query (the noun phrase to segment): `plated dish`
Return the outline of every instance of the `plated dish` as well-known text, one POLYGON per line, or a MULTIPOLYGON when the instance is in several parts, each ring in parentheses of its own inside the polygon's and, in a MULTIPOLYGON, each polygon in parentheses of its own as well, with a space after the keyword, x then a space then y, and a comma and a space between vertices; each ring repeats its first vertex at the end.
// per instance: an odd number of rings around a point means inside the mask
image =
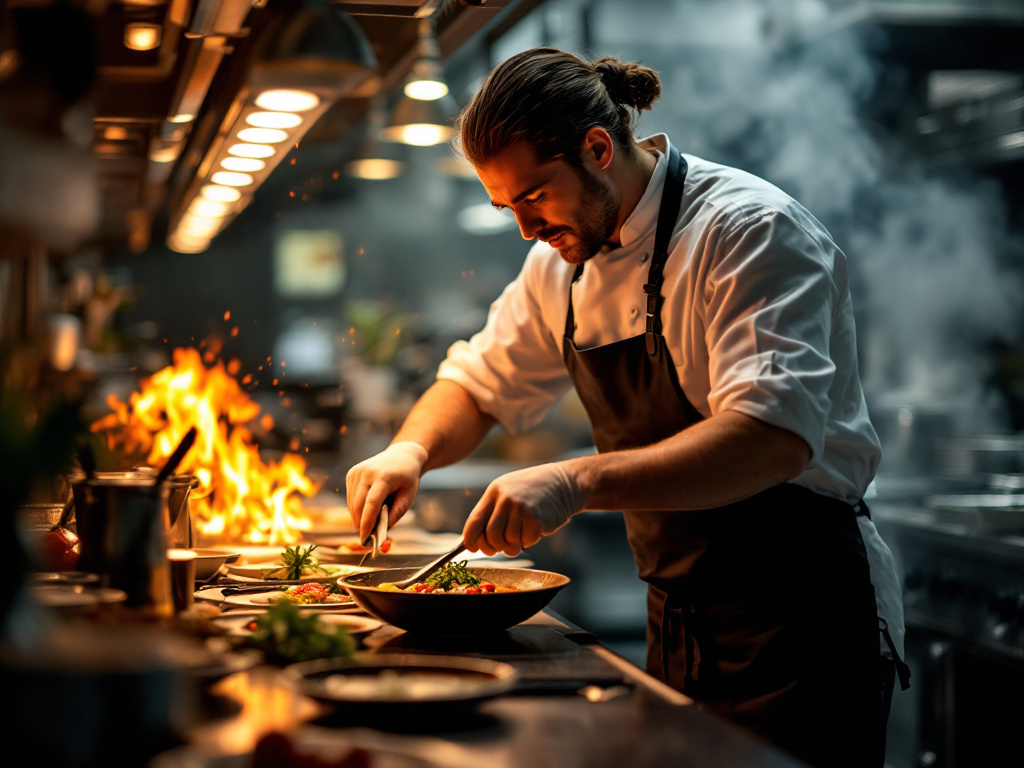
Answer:
MULTIPOLYGON (((382 622, 370 617, 345 613, 333 613, 329 612, 318 617, 321 623, 328 626, 343 626, 355 637, 364 637, 382 626, 382 622)), ((229 636, 244 637, 251 635, 255 627, 255 622, 258 615, 246 612, 246 615, 227 614, 223 616, 212 618, 212 622, 224 630, 229 636)))
MULTIPOLYGON (((260 608, 264 608, 283 599, 288 599, 286 592, 282 590, 246 594, 226 595, 223 600, 225 604, 260 608)), ((349 597, 344 595, 335 595, 336 599, 328 602, 308 603, 295 602, 297 606, 302 609, 325 610, 335 610, 348 611, 359 610, 359 606, 349 597)))
MULTIPOLYGON (((273 579, 270 575, 280 568, 280 564, 272 562, 262 562, 260 563, 226 565, 226 579, 240 583, 273 579)), ((327 573, 323 574, 303 574, 298 580, 313 582, 335 580, 342 576, 370 571, 370 568, 339 564, 326 563, 321 566, 327 573)))
POLYGON ((299 692, 319 701, 339 706, 351 705, 364 714, 369 710, 383 708, 392 713, 399 708, 418 708, 439 705, 471 705, 507 692, 513 688, 519 676, 512 665, 487 659, 416 654, 365 654, 351 660, 325 659, 297 663, 286 667, 282 673, 286 682, 299 692))

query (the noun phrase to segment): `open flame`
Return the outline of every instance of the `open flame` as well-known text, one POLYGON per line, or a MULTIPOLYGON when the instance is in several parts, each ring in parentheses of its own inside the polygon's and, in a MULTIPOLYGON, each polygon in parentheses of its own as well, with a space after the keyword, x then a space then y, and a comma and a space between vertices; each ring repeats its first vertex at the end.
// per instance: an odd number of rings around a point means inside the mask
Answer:
MULTIPOLYGON (((312 527, 296 493, 311 497, 320 487, 305 475, 306 461, 297 454, 285 454, 279 462, 263 463, 247 425, 258 416, 260 408, 230 375, 238 370, 236 360, 228 368, 219 360, 207 368, 197 349, 175 349, 172 364, 140 382, 140 391, 131 393, 127 405, 112 393, 106 401, 112 412, 91 424, 93 432, 104 433, 109 448, 127 455, 145 455, 148 465, 158 467, 168 458, 191 426, 197 427, 197 440, 176 471, 194 474, 199 481, 188 501, 198 537, 203 543, 295 544, 299 531, 312 527)), ((269 415, 262 416, 261 425, 268 430, 274 423, 269 415)))

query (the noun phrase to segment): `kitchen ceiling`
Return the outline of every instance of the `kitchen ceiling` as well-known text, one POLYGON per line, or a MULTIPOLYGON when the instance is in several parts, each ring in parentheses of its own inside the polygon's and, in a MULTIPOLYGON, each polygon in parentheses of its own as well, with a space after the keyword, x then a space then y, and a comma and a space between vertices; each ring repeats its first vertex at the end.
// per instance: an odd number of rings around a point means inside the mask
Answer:
MULTIPOLYGON (((92 244, 106 251, 126 249, 138 253, 166 235, 167 220, 183 198, 259 50, 260 41, 274 34, 308 0, 88 0, 80 5, 92 19, 95 48, 95 80, 90 96, 93 125, 92 149, 97 162, 103 218, 92 244), (153 50, 132 50, 126 46, 126 27, 140 23, 151 26, 161 39, 153 50), (194 113, 193 121, 171 122, 180 113, 194 113)), ((350 0, 333 3, 333 10, 348 14, 365 36, 377 59, 376 71, 350 93, 344 94, 322 115, 304 137, 303 142, 336 142, 359 125, 374 94, 392 92, 402 81, 415 57, 418 34, 424 18, 433 18, 443 61, 503 12, 512 17, 540 3, 515 0, 350 0)), ((36 0, 13 0, 11 7, 38 7, 36 0)))

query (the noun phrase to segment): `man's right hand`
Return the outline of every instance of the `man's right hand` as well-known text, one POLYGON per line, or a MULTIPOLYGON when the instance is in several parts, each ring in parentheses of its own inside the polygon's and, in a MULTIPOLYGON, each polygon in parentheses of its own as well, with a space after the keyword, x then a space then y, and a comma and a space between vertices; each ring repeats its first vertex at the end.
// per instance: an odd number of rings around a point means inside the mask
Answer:
POLYGON ((400 441, 394 443, 382 452, 353 466, 346 475, 347 502, 350 516, 362 542, 374 533, 380 509, 389 496, 395 496, 389 510, 389 525, 395 524, 411 506, 417 492, 421 475, 428 458, 428 451, 418 443, 410 441, 400 441))

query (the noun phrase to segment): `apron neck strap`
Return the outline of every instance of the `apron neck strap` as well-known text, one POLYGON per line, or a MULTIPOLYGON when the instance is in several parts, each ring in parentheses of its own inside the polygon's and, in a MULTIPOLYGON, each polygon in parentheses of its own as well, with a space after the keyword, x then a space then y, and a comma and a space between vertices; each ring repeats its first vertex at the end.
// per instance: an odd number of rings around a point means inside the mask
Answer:
POLYGON ((646 315, 645 342, 647 353, 653 356, 657 351, 657 340, 662 331, 660 314, 663 301, 661 290, 663 279, 663 270, 668 258, 668 248, 680 207, 687 168, 686 162, 674 147, 670 147, 668 171, 662 196, 655 237, 654 250, 649 270, 647 283, 643 287, 646 297, 646 315))
POLYGON ((574 307, 572 297, 572 293, 573 287, 582 275, 585 263, 581 263, 576 265, 570 284, 569 291, 568 311, 567 311, 564 335, 566 339, 573 340, 574 338, 575 323, 574 316, 574 307))

